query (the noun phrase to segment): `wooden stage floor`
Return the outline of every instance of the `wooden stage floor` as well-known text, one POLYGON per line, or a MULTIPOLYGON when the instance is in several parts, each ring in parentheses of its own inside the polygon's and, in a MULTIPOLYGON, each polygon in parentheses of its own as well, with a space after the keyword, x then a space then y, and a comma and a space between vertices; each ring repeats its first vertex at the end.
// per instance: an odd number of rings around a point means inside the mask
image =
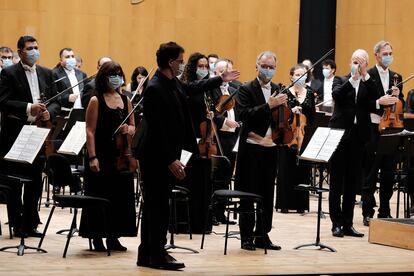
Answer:
MULTIPOLYGON (((414 251, 407 250, 368 243, 368 232, 369 228, 362 225, 361 207, 355 206, 355 228, 366 234, 364 238, 355 238, 351 237, 337 238, 332 237, 330 230, 331 226, 329 216, 321 220, 321 242, 336 249, 336 254, 325 250, 318 250, 314 247, 294 251, 295 246, 315 242, 316 224, 316 214, 312 213, 303 216, 295 213, 286 214, 274 213, 273 229, 270 235, 273 242, 282 246, 282 251, 269 251, 266 256, 261 248, 253 252, 244 251, 240 249, 240 242, 234 238, 229 240, 227 256, 223 256, 224 238, 220 235, 213 234, 206 236, 205 248, 200 250, 201 235, 194 235, 191 241, 188 235, 180 234, 175 237, 175 244, 192 248, 201 251, 197 254, 181 250, 174 250, 172 255, 185 263, 186 268, 180 272, 157 270, 136 266, 137 249, 139 238, 122 238, 121 243, 128 247, 128 251, 124 253, 114 252, 109 257, 104 253, 92 252, 88 250, 88 240, 76 236, 71 241, 66 259, 62 258, 66 237, 54 233, 58 230, 66 228, 70 225, 71 215, 68 210, 56 209, 50 228, 44 242, 43 248, 49 252, 45 254, 37 253, 29 250, 22 256, 18 256, 14 253, 0 252, 0 275, 158 275, 235 275, 316 274, 363 273, 400 272, 414 272, 414 251)), ((0 247, 19 244, 19 239, 9 240, 5 206, 0 205, 0 217, 3 234, 0 238, 0 247)), ((50 208, 41 207, 41 219, 45 224, 50 208)), ((37 246, 38 238, 27 238, 26 245, 37 246)), ((311 197, 311 212, 316 210, 317 202, 316 197, 311 197)), ((328 211, 327 194, 323 202, 323 210, 328 211)), ((215 232, 224 232, 225 226, 214 227, 215 232)), ((396 208, 394 193, 392 211, 394 217, 396 208)), ((233 226, 233 230, 238 230, 238 226, 233 226)), ((44 229, 42 224, 39 229, 44 229)))

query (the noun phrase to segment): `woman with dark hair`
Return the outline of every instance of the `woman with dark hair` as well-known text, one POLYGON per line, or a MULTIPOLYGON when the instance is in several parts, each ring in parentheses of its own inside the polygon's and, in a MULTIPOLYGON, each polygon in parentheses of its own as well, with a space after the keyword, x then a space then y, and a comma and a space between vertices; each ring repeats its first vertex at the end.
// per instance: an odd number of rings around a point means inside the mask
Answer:
MULTIPOLYGON (((131 76, 131 82, 128 84, 127 85, 125 89, 126 91, 131 93, 131 95, 134 93, 142 79, 144 79, 147 75, 148 77, 148 72, 145 67, 141 66, 139 66, 135 68, 131 76)), ((143 91, 146 87, 148 83, 148 78, 144 83, 143 85, 137 93, 140 95, 141 95, 143 91)))
MULTIPOLYGON (((132 109, 132 104, 126 96, 120 93, 120 88, 123 83, 124 75, 122 68, 118 63, 110 61, 103 64, 97 74, 95 82, 96 83, 95 94, 91 99, 86 112, 87 154, 87 159, 85 163, 85 195, 100 197, 110 200, 110 204, 107 217, 103 218, 101 214, 91 208, 83 209, 80 230, 80 236, 92 238, 95 251, 106 251, 102 238, 106 237, 106 244, 109 250, 126 251, 126 247, 122 246, 117 239, 122 236, 136 236, 137 232, 136 225, 136 217, 134 201, 134 181, 133 173, 126 171, 120 171, 116 162, 121 153, 116 144, 113 134, 132 109)), ((133 135, 135 131, 134 117, 131 116, 128 121, 121 126, 116 135, 133 135)))
MULTIPOLYGON (((294 190, 298 184, 309 184, 310 175, 310 171, 308 167, 304 166, 302 162, 298 165, 296 161, 298 153, 305 148, 303 144, 301 148, 296 145, 286 146, 280 148, 280 160, 284 160, 284 162, 280 162, 277 181, 276 209, 280 209, 282 213, 286 213, 290 210, 294 210, 301 214, 305 210, 309 210, 309 196, 308 192, 294 190)), ((300 122, 309 125, 313 122, 315 111, 314 95, 311 88, 306 85, 307 75, 301 77, 307 70, 305 65, 300 63, 292 67, 290 71, 290 77, 291 81, 296 83, 288 90, 288 98, 287 103, 293 114, 298 120, 300 117, 296 115, 304 115, 305 121, 300 122)), ((306 136, 307 131, 304 131, 306 136)))

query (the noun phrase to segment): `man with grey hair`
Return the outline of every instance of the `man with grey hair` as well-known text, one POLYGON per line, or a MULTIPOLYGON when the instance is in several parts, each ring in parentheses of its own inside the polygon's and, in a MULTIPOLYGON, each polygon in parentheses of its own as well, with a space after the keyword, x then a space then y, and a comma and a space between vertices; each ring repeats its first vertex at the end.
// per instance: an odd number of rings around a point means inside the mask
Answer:
MULTIPOLYGON (((244 123, 241 130, 238 153, 238 161, 236 167, 236 177, 235 186, 238 190, 260 194, 263 198, 263 221, 259 218, 255 221, 254 214, 241 214, 239 220, 241 240, 241 248, 247 250, 255 250, 256 247, 276 250, 280 250, 281 247, 272 243, 268 235, 272 227, 273 203, 275 182, 277 163, 277 148, 275 143, 272 138, 272 128, 275 124, 272 120, 272 110, 287 102, 287 94, 281 94, 273 95, 274 92, 279 90, 279 87, 271 81, 275 73, 277 62, 276 55, 269 51, 260 53, 257 58, 256 63, 257 77, 253 80, 243 85, 239 88, 237 106, 239 113, 239 119, 244 123), (259 238, 253 239, 253 236, 258 236, 262 233, 262 229, 265 234, 265 238, 259 238), (254 235, 253 230, 255 225, 256 234, 254 235)), ((242 210, 253 211, 253 204, 242 202, 240 207, 242 210)))
POLYGON ((377 154, 380 135, 379 128, 379 124, 384 111, 384 107, 395 103, 399 100, 404 101, 404 96, 402 92, 403 86, 396 87, 395 85, 403 80, 401 74, 388 70, 393 60, 393 50, 391 44, 386 41, 379 41, 374 47, 374 52, 376 60, 376 65, 368 70, 369 74, 378 87, 378 93, 375 99, 370 102, 370 109, 371 123, 370 127, 371 133, 371 137, 369 141, 366 145, 366 154, 365 159, 366 163, 364 167, 365 173, 365 179, 362 191, 362 202, 363 224, 369 227, 369 221, 373 216, 375 212, 374 208, 376 204, 374 195, 378 176, 378 171, 380 168, 380 194, 379 192, 380 205, 378 211, 378 218, 391 218, 389 201, 393 194, 394 174, 397 164, 396 155, 381 155, 377 154), (388 89, 392 89, 391 96, 385 93, 388 89))
POLYGON ((13 56, 13 52, 11 48, 3 46, 4 47, 0 47, 0 56, 2 63, 1 67, 2 69, 10 66, 13 65, 13 60, 12 62, 13 56))
POLYGON ((367 67, 369 59, 366 51, 362 49, 358 49, 352 54, 350 68, 350 73, 344 80, 340 79, 334 80, 333 86, 332 97, 335 105, 333 114, 329 123, 329 127, 343 129, 345 132, 338 146, 331 159, 329 202, 329 212, 332 223, 332 234, 336 237, 350 236, 357 237, 362 237, 365 235, 355 230, 353 226, 353 220, 356 192, 357 186, 360 182, 362 171, 362 162, 364 147, 365 143, 369 140, 370 134, 369 125, 370 127, 369 103, 374 100, 377 94, 377 87, 367 71, 367 67), (341 196, 343 192, 342 206, 341 203, 341 196))

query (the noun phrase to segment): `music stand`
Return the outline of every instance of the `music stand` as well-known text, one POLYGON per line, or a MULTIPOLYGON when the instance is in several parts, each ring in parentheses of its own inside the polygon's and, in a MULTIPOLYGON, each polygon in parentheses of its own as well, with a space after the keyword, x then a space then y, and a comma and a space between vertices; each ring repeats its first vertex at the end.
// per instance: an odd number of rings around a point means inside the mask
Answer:
MULTIPOLYGON (((24 233, 21 233, 21 237, 20 242, 18 245, 14 246, 8 246, 0 248, 0 251, 6 251, 10 249, 17 249, 17 255, 19 256, 23 256, 24 254, 24 250, 27 249, 31 249, 41 253, 47 253, 47 251, 39 247, 34 247, 25 245, 25 237, 24 233)), ((16 182, 22 185, 22 190, 24 185, 29 185, 33 181, 30 179, 24 178, 19 176, 7 175, 0 174, 0 177, 12 182, 16 182)), ((24 218, 24 213, 25 213, 23 209, 24 201, 22 206, 21 221, 21 225, 23 226, 25 221, 24 218)))
POLYGON ((63 128, 63 137, 65 138, 69 133, 71 129, 75 124, 77 121, 81 121, 84 122, 85 120, 85 109, 72 109, 69 115, 66 123, 64 127, 63 128))

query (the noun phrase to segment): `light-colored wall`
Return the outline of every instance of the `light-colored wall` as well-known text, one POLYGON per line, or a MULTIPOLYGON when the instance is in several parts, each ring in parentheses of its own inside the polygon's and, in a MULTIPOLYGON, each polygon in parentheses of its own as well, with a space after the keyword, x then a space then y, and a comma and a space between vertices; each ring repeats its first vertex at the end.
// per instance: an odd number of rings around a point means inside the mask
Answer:
MULTIPOLYGON (((361 48, 367 50, 370 56, 370 66, 375 65, 375 60, 373 48, 376 43, 381 40, 390 41, 393 47, 394 57, 394 61, 390 68, 402 74, 404 79, 414 73, 414 20, 413 22, 414 1, 408 0, 337 0, 337 19, 336 42, 336 60, 339 74, 345 74, 349 72, 349 66, 351 54, 356 49, 361 48)), ((404 94, 407 95, 408 90, 414 88, 414 81, 409 81, 404 86, 404 94)))
POLYGON ((235 67, 241 71, 241 80, 246 81, 255 78, 255 60, 258 53, 264 50, 275 51, 279 58, 276 82, 287 82, 289 69, 297 61, 297 53, 299 22, 299 0, 147 0, 137 5, 130 5, 130 0, 0 0, 0 23, 2 27, 0 34, 0 44, 9 46, 15 49, 18 37, 25 34, 33 35, 38 39, 41 55, 40 63, 48 67, 53 67, 58 61, 58 51, 64 47, 71 47, 84 58, 83 70, 90 74, 96 72, 96 61, 100 56, 109 55, 121 63, 128 77, 136 66, 143 65, 148 69, 155 66, 155 53, 160 43, 172 40, 182 45, 186 50, 185 59, 193 52, 199 51, 205 54, 213 52, 221 56, 234 59, 235 67))

